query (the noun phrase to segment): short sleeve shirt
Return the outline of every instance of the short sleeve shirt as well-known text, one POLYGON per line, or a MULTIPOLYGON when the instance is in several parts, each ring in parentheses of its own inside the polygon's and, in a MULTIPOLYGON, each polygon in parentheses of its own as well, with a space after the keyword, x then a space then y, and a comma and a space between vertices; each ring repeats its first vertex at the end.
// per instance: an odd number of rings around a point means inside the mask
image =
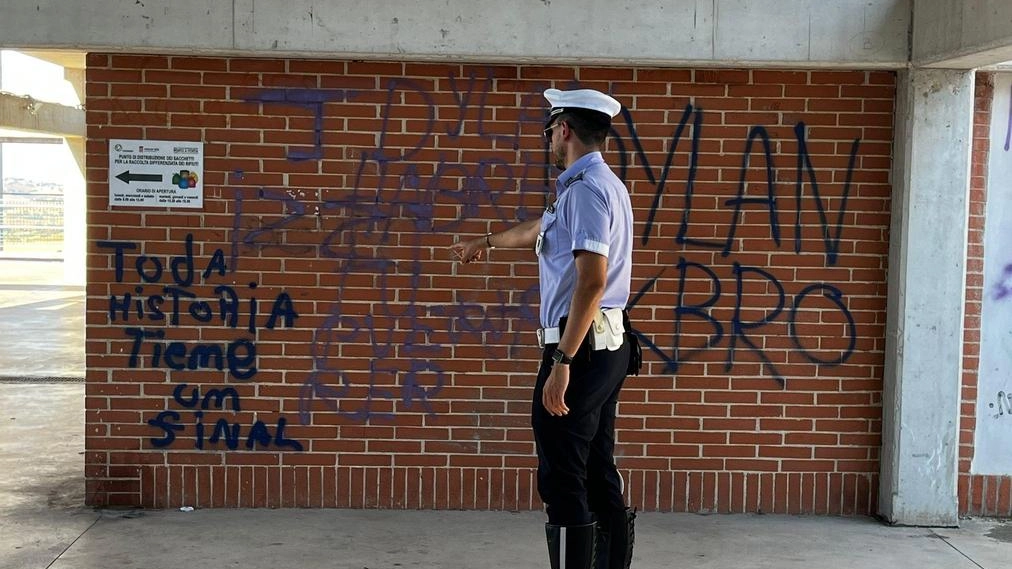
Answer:
POLYGON ((562 173, 557 182, 557 200, 543 213, 539 235, 539 272, 541 299, 540 318, 542 327, 556 327, 563 316, 568 315, 576 284, 575 252, 583 250, 607 257, 607 281, 600 308, 625 308, 630 294, 632 261, 633 221, 630 197, 627 188, 604 161, 600 152, 592 152, 581 157, 562 173))

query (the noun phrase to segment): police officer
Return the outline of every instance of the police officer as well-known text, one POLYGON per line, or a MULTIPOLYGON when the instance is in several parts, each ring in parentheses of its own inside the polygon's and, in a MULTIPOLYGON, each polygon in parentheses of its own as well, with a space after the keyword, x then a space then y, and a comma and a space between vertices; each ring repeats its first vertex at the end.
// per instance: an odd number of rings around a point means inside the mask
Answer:
POLYGON ((638 372, 639 354, 624 311, 630 292, 632 260, 633 220, 628 189, 606 164, 600 152, 614 117, 621 111, 621 104, 606 94, 588 89, 565 91, 550 88, 543 93, 551 107, 544 131, 554 164, 563 171, 556 182, 556 201, 538 218, 508 229, 454 244, 451 249, 464 264, 480 260, 485 250, 500 247, 534 247, 538 257, 541 301, 538 340, 544 350, 532 407, 532 422, 538 457, 538 489, 547 511, 546 532, 552 569, 627 568, 631 560, 633 513, 624 505, 622 480, 614 463, 614 425, 619 391, 628 372, 638 372))

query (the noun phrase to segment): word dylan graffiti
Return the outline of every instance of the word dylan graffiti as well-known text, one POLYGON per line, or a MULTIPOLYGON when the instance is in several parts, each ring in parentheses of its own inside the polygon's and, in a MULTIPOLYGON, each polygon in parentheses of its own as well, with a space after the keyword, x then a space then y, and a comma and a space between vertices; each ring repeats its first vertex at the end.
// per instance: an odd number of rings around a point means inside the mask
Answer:
MULTIPOLYGON (((537 286, 513 294, 498 292, 499 303, 469 303, 465 298, 452 305, 422 303, 417 297, 430 247, 421 243, 421 236, 433 233, 451 235, 481 210, 492 212, 493 222, 513 223, 539 214, 526 206, 501 207, 497 187, 548 195, 549 175, 545 151, 520 151, 520 159, 511 164, 492 159, 463 164, 441 154, 431 173, 423 173, 413 164, 413 156, 422 149, 437 148, 434 136, 462 137, 464 113, 477 109, 476 135, 517 149, 523 123, 542 123, 540 89, 525 95, 515 133, 484 132, 485 100, 491 89, 491 76, 480 82, 473 74, 467 82, 451 76, 450 84, 460 112, 459 120, 438 125, 433 94, 409 79, 391 79, 377 147, 362 149, 353 186, 330 191, 315 204, 307 204, 293 193, 265 187, 250 195, 236 188, 232 257, 236 266, 243 248, 275 249, 284 254, 331 258, 343 282, 334 290, 332 308, 313 338, 314 369, 300 393, 301 418, 306 423, 313 409, 322 407, 357 421, 389 419, 390 413, 376 411, 376 399, 400 400, 404 408, 431 412, 430 400, 439 394, 446 377, 436 358, 443 347, 431 339, 434 329, 454 331, 461 339, 473 333, 517 343, 529 342, 521 332, 502 332, 508 319, 519 318, 536 327, 537 286), (385 140, 401 129, 386 122, 402 98, 419 97, 429 107, 427 126, 410 149, 387 147, 385 140), (341 402, 353 387, 361 387, 341 366, 335 347, 346 342, 371 344, 373 354, 364 396, 341 402), (378 296, 373 315, 359 315, 342 304, 343 291, 360 275, 374 275, 378 296), (319 245, 289 245, 283 237, 288 227, 303 227, 299 219, 312 215, 337 218, 336 228, 321 237, 319 245), (244 215, 243 204, 246 199, 273 200, 283 204, 284 213, 268 222, 244 215), (381 245, 388 243, 394 223, 399 223, 397 258, 384 258, 381 245), (436 218, 434 204, 457 206, 460 216, 452 220, 436 218), (384 364, 395 354, 408 360, 406 368, 384 364), (379 387, 378 376, 401 375, 401 380, 381 383, 395 388, 379 387), (397 276, 409 276, 409 285, 387 286, 397 276), (399 336, 379 323, 397 320, 399 336), (464 178, 461 190, 447 180, 464 178), (359 183, 367 175, 376 183, 359 183), (433 317, 444 319, 435 327, 433 317), (413 224, 413 234, 403 226, 413 224)), ((741 349, 750 351, 763 362, 766 373, 784 387, 786 380, 753 336, 779 318, 785 318, 797 353, 815 365, 833 366, 845 363, 855 349, 857 330, 841 287, 817 281, 796 292, 788 305, 784 288, 772 272, 734 262, 732 276, 735 286, 727 287, 711 267, 682 258, 676 266, 679 278, 678 305, 674 307, 675 344, 668 350, 637 331, 642 343, 673 371, 705 350, 718 349, 726 337, 726 370, 731 370, 741 349), (820 356, 806 349, 797 329, 798 312, 817 303, 838 312, 850 343, 834 357, 820 356), (757 321, 743 319, 747 301, 742 280, 763 279, 778 292, 779 303, 757 321), (703 347, 682 347, 679 330, 684 320, 700 319, 714 331, 703 347), (712 282, 713 297, 702 303, 686 304, 686 280, 703 274, 712 282), (717 322, 711 311, 724 289, 735 294, 735 309, 730 323, 717 322)), ((770 237, 779 248, 781 241, 776 196, 773 147, 767 130, 759 125, 750 130, 742 158, 736 197, 722 204, 730 210, 726 238, 716 243, 688 235, 704 111, 688 104, 672 138, 663 168, 658 177, 641 143, 630 111, 622 109, 628 137, 613 129, 620 178, 627 179, 632 155, 656 190, 641 242, 647 247, 673 161, 690 123, 689 173, 684 190, 684 206, 677 242, 686 247, 716 249, 725 257, 731 255, 739 219, 745 206, 765 208, 769 214, 770 237), (765 159, 766 195, 747 197, 745 180, 753 153, 765 159)), ((836 265, 859 140, 852 140, 846 180, 834 219, 819 191, 818 177, 807 148, 805 123, 798 123, 794 130, 797 145, 795 195, 795 253, 803 252, 801 224, 803 204, 811 204, 818 216, 827 265, 836 265)), ((321 159, 325 139, 322 127, 327 103, 353 101, 358 94, 352 90, 282 89, 265 91, 246 100, 264 105, 302 106, 315 114, 314 138, 301 148, 292 147, 287 158, 293 162, 321 159)), ((629 308, 650 304, 650 293, 665 271, 660 272, 632 297, 629 308)))
MULTIPOLYGON (((175 373, 205 369, 227 371, 229 377, 237 381, 250 381, 257 373, 257 352, 255 339, 258 327, 273 329, 280 325, 290 329, 298 317, 291 298, 286 292, 279 293, 272 303, 269 314, 261 318, 258 299, 252 296, 245 300, 233 287, 224 284, 214 287, 215 301, 202 300, 192 289, 196 281, 206 282, 213 276, 224 277, 228 271, 225 255, 221 249, 214 251, 202 272, 196 272, 192 233, 185 237, 182 254, 163 261, 160 257, 140 254, 128 259, 128 252, 139 250, 138 244, 130 241, 99 241, 96 246, 113 252, 116 283, 124 283, 128 265, 132 260, 133 274, 143 284, 135 286, 131 292, 109 295, 108 318, 111 323, 138 324, 121 328, 125 336, 133 341, 127 367, 165 368, 175 373), (165 342, 165 327, 193 323, 204 325, 213 322, 232 329, 238 329, 241 321, 249 335, 237 338, 224 345, 209 343, 165 342)), ((197 387, 185 395, 186 383, 179 383, 174 392, 174 401, 194 416, 194 447, 203 450, 205 442, 214 444, 222 441, 229 450, 239 448, 240 432, 247 432, 245 448, 252 449, 256 446, 302 450, 302 444, 283 436, 287 419, 280 417, 272 428, 259 419, 246 429, 242 424, 219 418, 207 437, 202 413, 213 403, 215 408, 222 410, 227 396, 233 412, 241 411, 238 392, 232 387, 208 390, 201 401, 197 387)), ((175 410, 164 410, 147 422, 163 432, 163 437, 150 439, 155 448, 168 446, 188 428, 181 421, 184 417, 175 410)), ((248 284, 251 292, 257 288, 256 282, 248 284)))

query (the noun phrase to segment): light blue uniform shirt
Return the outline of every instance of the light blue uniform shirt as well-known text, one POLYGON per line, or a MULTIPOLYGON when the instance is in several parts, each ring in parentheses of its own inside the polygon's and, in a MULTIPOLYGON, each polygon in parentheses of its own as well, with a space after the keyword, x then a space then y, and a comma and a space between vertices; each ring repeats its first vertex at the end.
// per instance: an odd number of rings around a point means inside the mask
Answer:
POLYGON ((568 315, 576 283, 575 252, 581 250, 607 256, 607 281, 600 308, 625 308, 630 294, 632 262, 633 222, 631 203, 627 188, 604 161, 600 152, 592 152, 581 157, 561 174, 557 182, 557 198, 555 203, 545 211, 541 220, 539 266, 541 303, 540 318, 542 327, 556 327, 562 317, 568 315))

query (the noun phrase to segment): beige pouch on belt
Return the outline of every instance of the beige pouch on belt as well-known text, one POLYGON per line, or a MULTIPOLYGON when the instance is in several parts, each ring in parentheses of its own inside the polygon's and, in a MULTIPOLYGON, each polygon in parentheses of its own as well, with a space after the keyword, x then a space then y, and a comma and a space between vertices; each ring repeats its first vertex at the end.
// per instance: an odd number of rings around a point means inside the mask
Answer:
POLYGON ((610 351, 618 350, 622 345, 624 341, 624 330, 622 309, 618 308, 600 310, 595 316, 592 327, 591 342, 591 348, 595 351, 606 349, 610 351))

